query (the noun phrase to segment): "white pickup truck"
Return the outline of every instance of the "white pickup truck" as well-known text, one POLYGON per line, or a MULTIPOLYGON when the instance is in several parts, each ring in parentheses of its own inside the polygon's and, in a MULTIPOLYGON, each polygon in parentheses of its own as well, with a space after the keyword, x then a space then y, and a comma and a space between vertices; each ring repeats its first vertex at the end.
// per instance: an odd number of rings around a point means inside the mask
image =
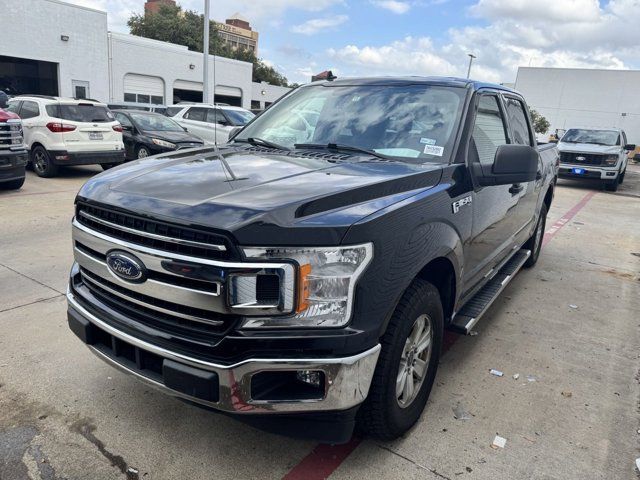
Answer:
POLYGON ((607 190, 616 191, 619 184, 623 183, 627 165, 627 152, 635 149, 635 145, 627 143, 627 137, 623 130, 615 128, 569 128, 558 143, 558 148, 560 152, 560 161, 559 176, 563 178, 584 179, 594 179, 602 182, 607 190))

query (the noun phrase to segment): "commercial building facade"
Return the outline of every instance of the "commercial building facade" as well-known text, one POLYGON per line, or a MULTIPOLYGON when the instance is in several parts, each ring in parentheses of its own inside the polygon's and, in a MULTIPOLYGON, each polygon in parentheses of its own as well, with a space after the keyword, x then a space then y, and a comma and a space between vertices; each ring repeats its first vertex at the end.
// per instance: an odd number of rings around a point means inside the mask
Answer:
POLYGON ((222 57, 209 56, 209 70, 210 98, 203 99, 203 55, 184 46, 108 31, 106 12, 66 3, 59 0, 0 0, 0 9, 3 13, 3 40, 0 44, 0 88, 11 94, 27 93, 90 98, 110 103, 126 102, 164 104, 168 105, 182 101, 222 102, 249 108, 252 104, 270 102, 289 89, 261 83, 259 89, 252 84, 252 64, 222 57))
POLYGON ((629 142, 640 144, 640 71, 592 69, 519 67, 515 88, 523 94, 531 107, 543 115, 551 124, 550 131, 575 127, 615 127, 625 129, 629 142))

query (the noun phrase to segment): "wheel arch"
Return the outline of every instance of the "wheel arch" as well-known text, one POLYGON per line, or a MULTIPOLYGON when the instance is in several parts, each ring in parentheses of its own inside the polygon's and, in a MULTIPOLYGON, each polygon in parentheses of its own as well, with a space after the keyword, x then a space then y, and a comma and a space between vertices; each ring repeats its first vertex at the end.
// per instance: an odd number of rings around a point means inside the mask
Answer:
POLYGON ((453 314, 456 302, 458 287, 456 279, 456 270, 452 261, 448 256, 442 256, 433 259, 422 268, 416 277, 429 282, 435 286, 439 292, 442 304, 445 322, 449 322, 453 314))

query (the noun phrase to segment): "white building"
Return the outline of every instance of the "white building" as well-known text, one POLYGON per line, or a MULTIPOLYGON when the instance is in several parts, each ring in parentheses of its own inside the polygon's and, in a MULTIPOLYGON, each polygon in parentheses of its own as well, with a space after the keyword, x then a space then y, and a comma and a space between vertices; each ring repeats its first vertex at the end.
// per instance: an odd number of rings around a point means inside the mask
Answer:
MULTIPOLYGON (((0 44, 0 88, 13 93, 24 93, 93 98, 107 103, 128 102, 165 104, 170 105, 179 101, 203 101, 203 57, 201 53, 190 51, 184 46, 107 31, 107 12, 66 3, 59 0, 1 0, 3 40, 0 44)), ((290 89, 264 84, 252 84, 252 67, 250 63, 219 57, 209 56, 209 72, 210 98, 204 100, 209 103, 222 102, 247 108, 272 102, 290 89)))
POLYGON ((557 129, 566 129, 577 126, 590 127, 619 127, 626 131, 629 142, 640 144, 640 71, 620 70, 519 67, 515 88, 522 93, 530 106, 547 118, 551 125, 549 134, 557 129))

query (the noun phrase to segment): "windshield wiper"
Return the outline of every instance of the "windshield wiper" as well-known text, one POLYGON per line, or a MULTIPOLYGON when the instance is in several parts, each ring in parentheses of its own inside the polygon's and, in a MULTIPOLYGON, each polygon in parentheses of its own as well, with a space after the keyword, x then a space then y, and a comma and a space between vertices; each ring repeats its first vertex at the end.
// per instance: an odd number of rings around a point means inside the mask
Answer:
POLYGON ((248 143, 255 146, 261 146, 274 149, 283 150, 291 150, 290 148, 280 145, 271 141, 256 137, 251 137, 247 139, 233 139, 234 142, 243 143, 248 143))
POLYGON ((322 144, 302 143, 293 145, 296 149, 300 148, 317 149, 338 150, 346 151, 362 153, 381 159, 387 160, 391 159, 387 156, 379 153, 368 149, 350 145, 333 143, 322 144))

